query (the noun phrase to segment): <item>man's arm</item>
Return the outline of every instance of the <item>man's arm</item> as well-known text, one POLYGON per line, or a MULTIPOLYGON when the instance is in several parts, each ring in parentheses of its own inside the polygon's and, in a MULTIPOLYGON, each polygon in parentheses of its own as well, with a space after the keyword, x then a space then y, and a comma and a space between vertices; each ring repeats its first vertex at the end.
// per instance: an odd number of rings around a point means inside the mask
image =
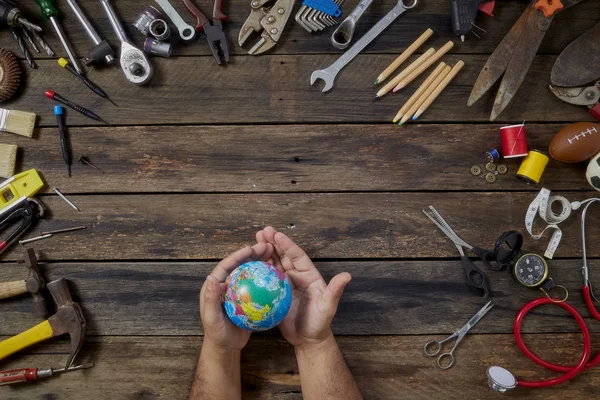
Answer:
POLYGON ((241 399, 241 383, 240 360, 241 350, 234 350, 220 349, 208 340, 204 340, 195 376, 190 395, 190 399, 211 399, 218 400, 241 399))
POLYGON ((221 301, 222 293, 222 286, 230 272, 240 265, 248 261, 260 259, 269 259, 274 250, 271 244, 260 243, 253 246, 241 249, 221 261, 206 279, 200 293, 200 312, 204 333, 204 340, 190 394, 189 400, 230 400, 241 399, 241 383, 240 360, 241 349, 246 345, 250 337, 250 332, 242 329, 233 324, 225 314, 221 301))
POLYGON ((332 334, 329 338, 318 344, 308 344, 295 347, 295 350, 299 368, 303 397, 308 400, 313 399, 329 399, 362 400, 362 397, 352 375, 347 366, 333 335, 332 334))

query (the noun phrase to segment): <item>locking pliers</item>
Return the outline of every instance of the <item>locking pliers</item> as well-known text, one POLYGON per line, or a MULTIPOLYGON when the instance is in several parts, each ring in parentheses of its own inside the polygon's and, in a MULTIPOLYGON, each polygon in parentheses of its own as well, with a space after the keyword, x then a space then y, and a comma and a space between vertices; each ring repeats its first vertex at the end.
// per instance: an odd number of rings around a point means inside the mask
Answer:
POLYGON ((251 11, 249 16, 241 28, 238 39, 239 45, 243 46, 253 32, 258 33, 262 31, 260 40, 249 50, 248 54, 253 55, 260 54, 274 47, 280 38, 287 22, 292 13, 293 8, 296 0, 251 0, 251 11))
POLYGON ((594 85, 585 87, 566 88, 549 86, 551 91, 560 99, 570 104, 586 106, 590 109, 590 114, 600 121, 600 81, 597 81, 594 85))

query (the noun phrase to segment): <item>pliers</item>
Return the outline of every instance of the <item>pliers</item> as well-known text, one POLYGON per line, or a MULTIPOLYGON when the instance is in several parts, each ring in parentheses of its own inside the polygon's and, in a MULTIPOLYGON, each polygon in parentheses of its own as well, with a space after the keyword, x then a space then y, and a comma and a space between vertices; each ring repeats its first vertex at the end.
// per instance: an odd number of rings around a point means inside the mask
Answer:
POLYGON ((2 231, 13 225, 18 221, 20 222, 16 229, 9 234, 6 238, 0 241, 0 253, 2 252, 13 243, 31 227, 32 227, 34 223, 44 215, 44 207, 39 201, 33 198, 27 198, 23 197, 23 198, 15 202, 0 212, 0 231, 2 231))
POLYGON ((222 64, 219 54, 219 50, 220 50, 226 63, 229 63, 229 50, 227 40, 223 30, 223 26, 222 22, 228 18, 222 11, 222 6, 223 0, 215 0, 212 17, 213 17, 212 23, 190 0, 181 0, 191 14, 198 20, 195 28, 197 32, 204 30, 208 44, 218 65, 222 64))
POLYGON ((600 81, 597 81, 594 85, 586 87, 565 88, 552 86, 552 85, 549 86, 550 90, 560 99, 570 104, 586 106, 590 109, 590 114, 596 119, 600 121, 600 81))
POLYGON ((296 0, 251 0, 251 13, 244 23, 239 33, 238 42, 240 46, 243 46, 253 32, 258 33, 262 31, 260 40, 249 50, 248 54, 253 55, 259 54, 267 51, 276 45, 282 34, 286 24, 291 15, 296 0))

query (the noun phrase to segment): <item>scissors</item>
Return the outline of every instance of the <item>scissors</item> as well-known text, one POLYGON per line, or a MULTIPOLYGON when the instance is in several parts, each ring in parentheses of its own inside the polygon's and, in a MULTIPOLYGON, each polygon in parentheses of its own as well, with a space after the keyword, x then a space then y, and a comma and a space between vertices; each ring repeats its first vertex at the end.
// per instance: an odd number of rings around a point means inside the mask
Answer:
POLYGON ((487 285, 486 276, 477 266, 470 261, 468 256, 464 252, 463 247, 477 255, 490 269, 497 270, 498 268, 490 263, 490 260, 494 259, 494 253, 477 247, 472 246, 459 237, 434 207, 430 205, 429 212, 423 210, 424 214, 454 243, 460 254, 463 267, 465 271, 468 286, 478 292, 486 299, 489 295, 489 290, 487 285))
POLYGON ((455 350, 472 327, 476 325, 487 313, 495 305, 490 301, 484 306, 459 330, 458 330, 451 335, 442 340, 431 340, 424 345, 424 353, 428 356, 433 357, 439 354, 443 344, 455 338, 456 338, 456 342, 450 351, 442 354, 438 357, 437 362, 439 368, 446 370, 453 366, 455 359, 453 354, 455 350), (443 364, 442 362, 443 359, 448 359, 449 363, 443 364), (429 348, 435 345, 435 350, 430 352, 429 348))

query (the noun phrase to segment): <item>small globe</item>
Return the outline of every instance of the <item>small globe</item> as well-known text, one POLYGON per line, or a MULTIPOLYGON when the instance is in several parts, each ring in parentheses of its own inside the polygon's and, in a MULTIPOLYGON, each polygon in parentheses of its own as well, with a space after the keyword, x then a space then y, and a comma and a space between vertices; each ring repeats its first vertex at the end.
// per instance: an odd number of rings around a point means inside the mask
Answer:
POLYGON ((253 261, 241 265, 230 273, 225 283, 224 298, 224 308, 232 322, 241 328, 253 331, 259 331, 271 329, 280 323, 288 313, 292 300, 292 290, 288 279, 285 274, 271 264, 260 261, 253 261))

